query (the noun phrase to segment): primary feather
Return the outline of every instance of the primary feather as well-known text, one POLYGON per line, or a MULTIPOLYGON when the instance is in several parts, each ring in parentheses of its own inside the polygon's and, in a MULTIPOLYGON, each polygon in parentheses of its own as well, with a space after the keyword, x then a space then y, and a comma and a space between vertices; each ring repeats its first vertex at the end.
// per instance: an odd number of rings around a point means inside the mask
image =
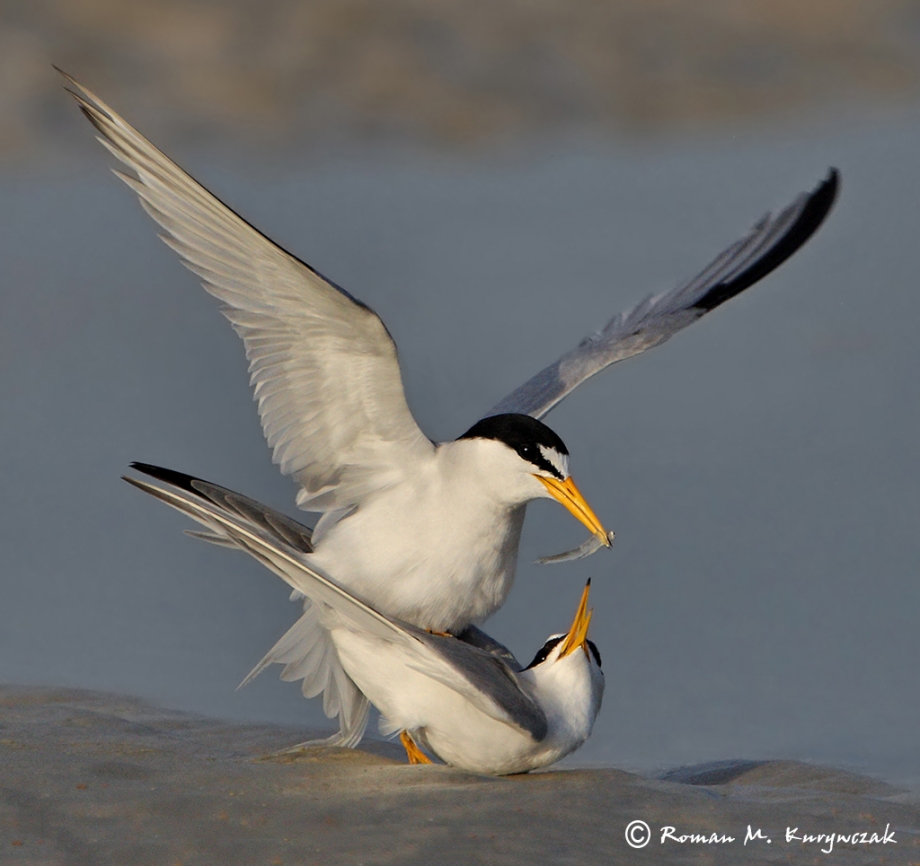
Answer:
POLYGON ((137 176, 114 172, 137 193, 146 211, 166 231, 161 237, 201 279, 205 289, 222 302, 221 309, 244 342, 264 433, 282 472, 293 477, 301 486, 297 504, 310 511, 330 511, 354 505, 370 492, 400 481, 400 468, 431 452, 435 446, 420 431, 406 403, 394 342, 374 311, 263 235, 186 173, 94 94, 65 74, 78 93, 71 91, 85 115, 100 133, 99 141, 137 176))
POLYGON ((520 413, 542 418, 579 385, 612 364, 659 345, 715 308, 757 282, 782 264, 808 240, 823 222, 834 203, 839 187, 839 172, 832 168, 825 179, 810 193, 802 193, 777 215, 768 214, 755 224, 749 233, 724 250, 696 276, 669 292, 647 297, 632 308, 613 317, 602 330, 586 338, 575 348, 541 371, 494 406, 488 414, 520 413))

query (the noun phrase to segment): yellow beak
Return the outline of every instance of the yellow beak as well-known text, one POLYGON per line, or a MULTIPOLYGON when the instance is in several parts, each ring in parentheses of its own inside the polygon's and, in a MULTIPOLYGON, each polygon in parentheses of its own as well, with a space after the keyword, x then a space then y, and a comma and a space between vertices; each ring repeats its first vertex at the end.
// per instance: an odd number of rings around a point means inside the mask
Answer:
POLYGON ((565 657, 579 648, 584 647, 587 639, 587 633, 594 610, 587 610, 587 604, 591 582, 589 577, 582 595, 572 626, 566 636, 561 649, 560 658, 565 657))
POLYGON ((553 497, 565 507, 594 534, 603 539, 605 546, 610 547, 610 542, 607 532, 576 486, 571 476, 564 481, 560 481, 555 478, 535 474, 534 477, 541 481, 553 497))

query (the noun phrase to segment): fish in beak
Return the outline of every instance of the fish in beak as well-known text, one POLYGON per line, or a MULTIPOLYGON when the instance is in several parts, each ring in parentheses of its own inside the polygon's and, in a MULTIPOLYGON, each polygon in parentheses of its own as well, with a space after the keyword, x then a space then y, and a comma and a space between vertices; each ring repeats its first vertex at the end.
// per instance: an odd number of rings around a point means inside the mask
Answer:
POLYGON ((535 474, 534 476, 542 482, 552 496, 559 502, 597 537, 605 546, 609 547, 611 543, 607 532, 575 484, 570 475, 564 482, 555 478, 535 474))

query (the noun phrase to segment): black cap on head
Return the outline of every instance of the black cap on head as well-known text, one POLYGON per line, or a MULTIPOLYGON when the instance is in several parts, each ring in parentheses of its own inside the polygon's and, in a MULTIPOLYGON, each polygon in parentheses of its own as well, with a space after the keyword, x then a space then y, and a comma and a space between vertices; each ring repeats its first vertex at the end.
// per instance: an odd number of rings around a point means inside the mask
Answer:
POLYGON ((566 457, 569 452, 560 437, 542 422, 528 415, 516 414, 502 414, 481 419, 458 439, 490 439, 502 442, 515 451, 525 460, 561 479, 561 475, 557 468, 544 457, 539 446, 551 449, 566 457))
MULTIPOLYGON (((565 637, 565 635, 558 635, 549 638, 537 653, 532 661, 524 670, 529 670, 544 662, 553 650, 565 637)), ((588 639, 586 645, 599 668, 602 666, 600 654, 594 642, 588 639)))
MULTIPOLYGON (((537 653, 532 661, 524 670, 529 670, 542 663, 546 660, 555 647, 565 638, 565 635, 559 635, 549 638, 537 653)), ((599 669, 601 666, 601 659, 600 654, 594 642, 589 639, 585 642, 599 669)))
POLYGON ((531 663, 523 670, 529 670, 544 662, 552 651, 565 637, 565 635, 558 635, 549 638, 537 653, 531 663))

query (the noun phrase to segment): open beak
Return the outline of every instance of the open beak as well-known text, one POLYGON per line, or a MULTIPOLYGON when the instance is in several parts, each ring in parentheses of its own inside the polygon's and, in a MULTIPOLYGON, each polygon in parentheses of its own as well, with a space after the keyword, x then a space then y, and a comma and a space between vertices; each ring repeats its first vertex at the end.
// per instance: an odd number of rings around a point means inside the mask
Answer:
POLYGON ((589 577, 584 590, 572 625, 564 640, 559 658, 563 658, 579 648, 584 647, 587 639, 587 634, 593 611, 587 609, 587 605, 591 582, 589 577))
POLYGON ((595 535, 602 539, 605 546, 609 547, 611 543, 608 534, 593 511, 576 486, 570 475, 564 482, 555 478, 534 474, 536 478, 543 483, 553 497, 565 507, 595 535))

